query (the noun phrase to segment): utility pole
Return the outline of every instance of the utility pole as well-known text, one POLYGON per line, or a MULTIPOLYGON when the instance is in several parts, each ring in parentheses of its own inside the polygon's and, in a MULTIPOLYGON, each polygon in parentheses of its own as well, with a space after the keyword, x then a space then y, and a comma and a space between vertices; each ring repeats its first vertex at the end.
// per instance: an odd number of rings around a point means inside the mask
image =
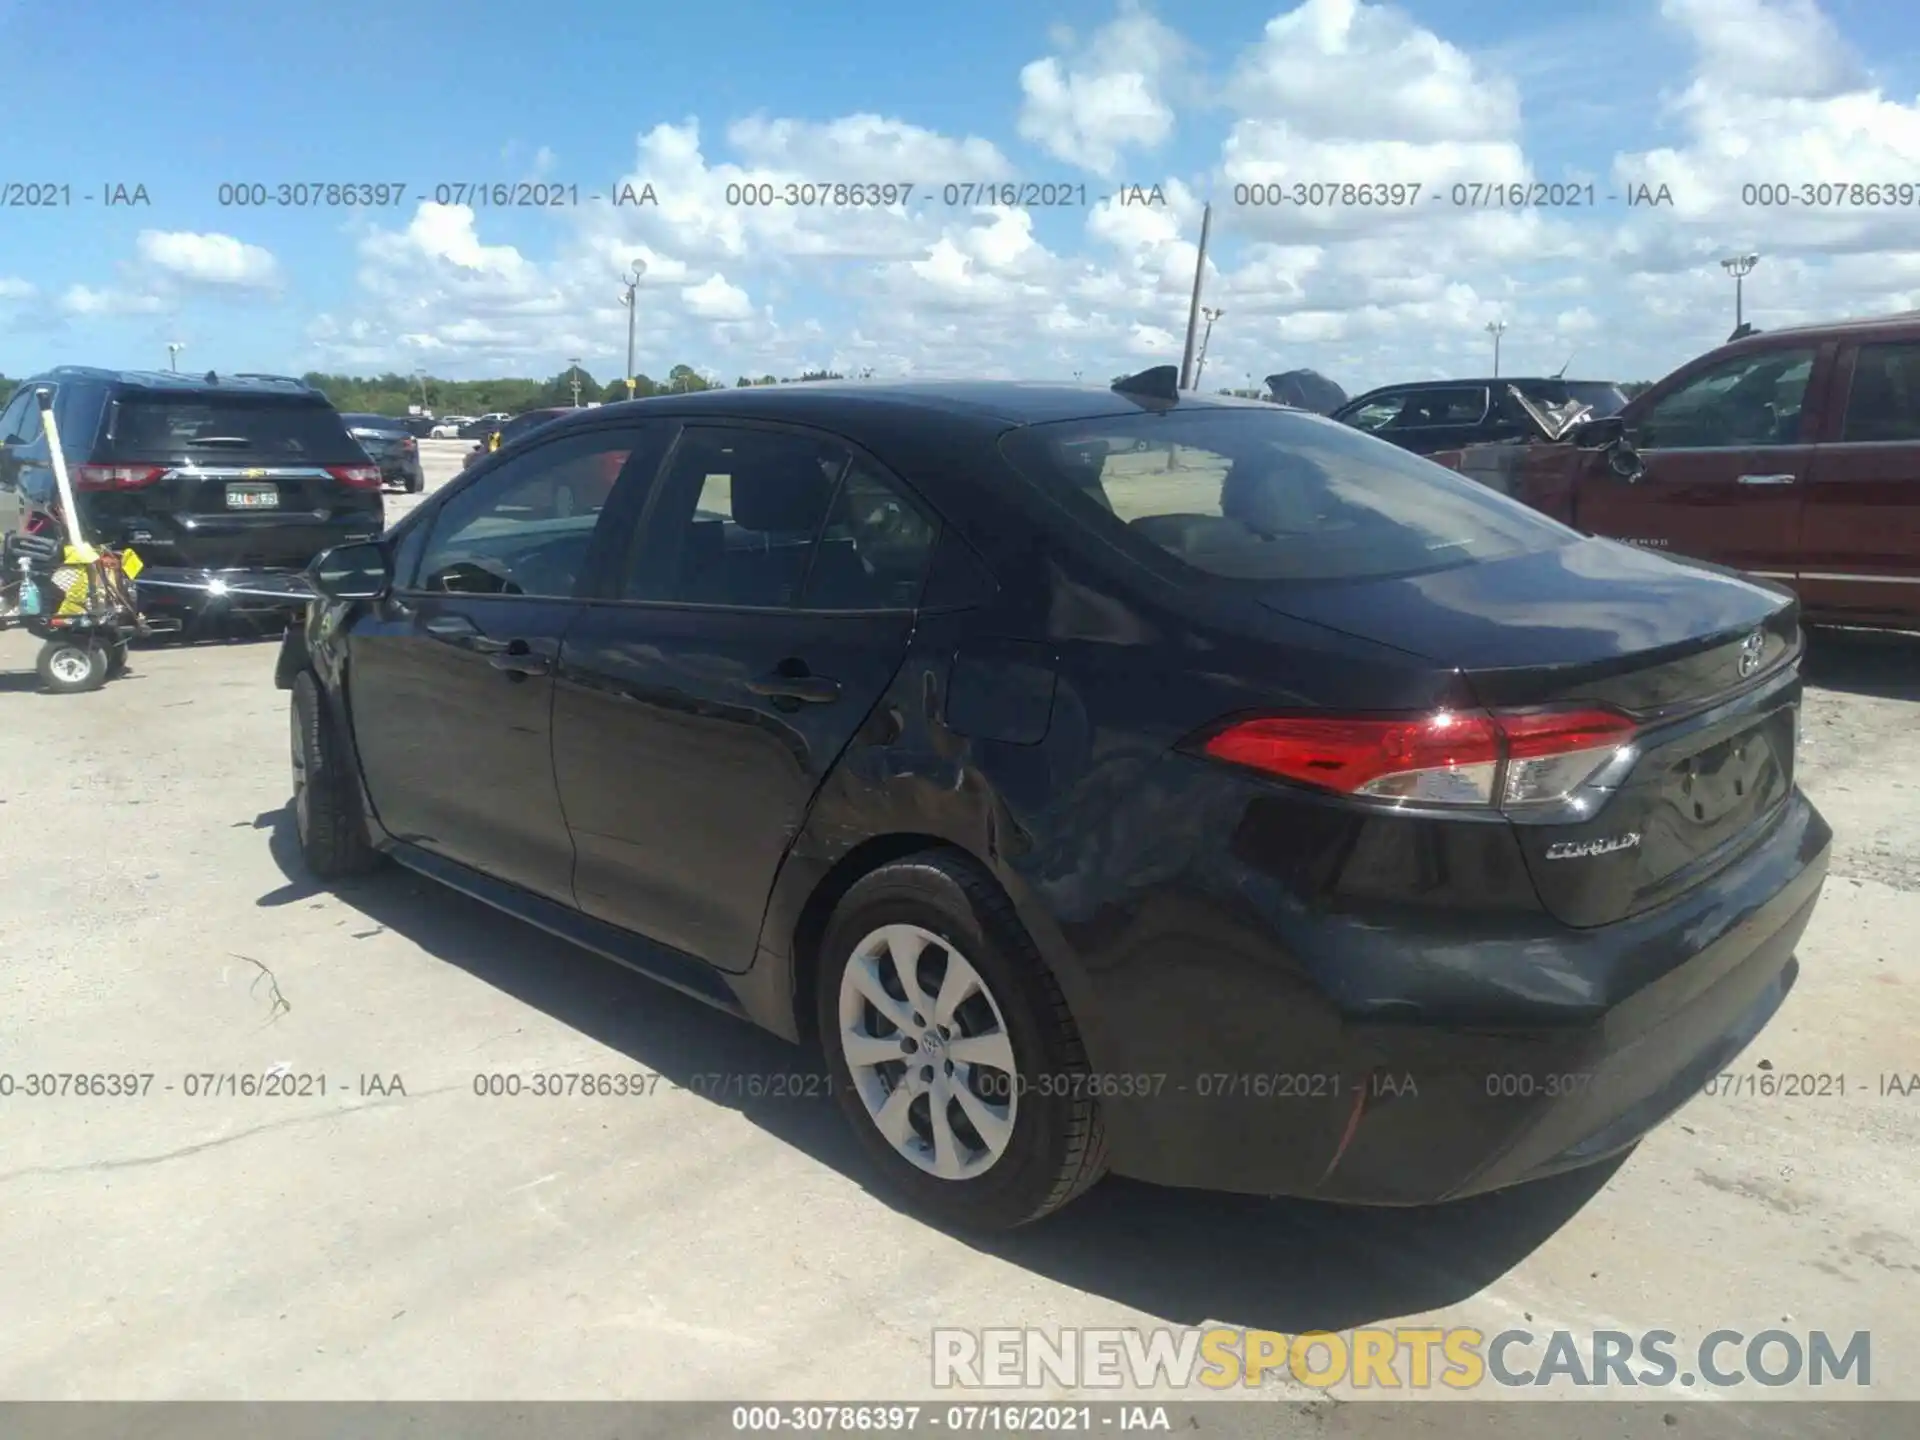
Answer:
POLYGON ((1204 372, 1211 332, 1215 321, 1224 313, 1223 309, 1215 307, 1202 308, 1206 323, 1199 350, 1198 360, 1194 368, 1193 388, 1198 389, 1204 372))
POLYGON ((1180 389, 1192 389, 1196 339, 1198 331, 1207 252, 1210 237, 1211 205, 1209 201, 1203 209, 1202 229, 1198 250, 1183 357, 1180 374, 1180 389))
POLYGON ((635 366, 635 321, 637 310, 637 287, 647 268, 645 261, 637 258, 632 263, 622 295, 622 301, 628 312, 627 341, 627 353, 625 379, 629 399, 633 399, 636 393, 635 366))
POLYGON ((581 362, 579 357, 572 357, 569 362, 570 368, 570 382, 574 408, 580 408, 581 385, 578 369, 581 362))
POLYGON ((1736 335, 1743 327, 1743 282, 1745 277, 1751 273, 1760 258, 1759 254, 1749 253, 1720 260, 1720 264, 1736 281, 1736 335))
POLYGON ((1505 320, 1498 320, 1487 323, 1486 330, 1493 338, 1494 351, 1493 356, 1493 378, 1498 378, 1499 374, 1501 337, 1507 327, 1505 320))
POLYGON ((177 356, 180 351, 185 348, 183 344, 176 342, 169 342, 166 347, 169 353, 170 370, 177 373, 177 356))

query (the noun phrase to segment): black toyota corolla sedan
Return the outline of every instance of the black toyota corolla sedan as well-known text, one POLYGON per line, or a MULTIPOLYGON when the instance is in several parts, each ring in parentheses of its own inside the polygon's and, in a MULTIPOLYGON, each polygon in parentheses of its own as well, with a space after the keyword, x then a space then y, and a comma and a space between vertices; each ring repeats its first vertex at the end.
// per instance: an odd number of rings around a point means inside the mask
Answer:
POLYGON ((1176 394, 1167 370, 1102 389, 1000 383, 757 387, 615 403, 555 421, 488 456, 375 543, 341 546, 314 563, 309 619, 289 634, 276 677, 291 693, 294 809, 306 863, 328 878, 394 861, 795 1041, 818 1040, 838 1102, 887 1181, 934 1216, 1007 1228, 1057 1210, 1109 1171, 1165 1184, 1399 1206, 1493 1190, 1621 1153, 1698 1091, 1778 1010, 1825 876, 1831 831, 1794 784, 1801 641, 1793 597, 1772 586, 1589 537, 1344 424, 1272 405, 1176 394))

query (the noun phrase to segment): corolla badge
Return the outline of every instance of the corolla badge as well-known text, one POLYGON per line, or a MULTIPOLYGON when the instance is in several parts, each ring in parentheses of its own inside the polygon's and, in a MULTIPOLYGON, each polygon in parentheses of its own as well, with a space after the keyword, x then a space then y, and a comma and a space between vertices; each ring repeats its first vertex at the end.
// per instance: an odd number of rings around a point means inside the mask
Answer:
POLYGON ((1547 848, 1544 858, 1549 861, 1579 858, 1587 858, 1619 852, 1637 847, 1641 842, 1642 836, 1636 832, 1627 832, 1620 835, 1602 839, 1555 842, 1547 848))
POLYGON ((1743 678, 1750 677, 1760 669, 1764 658, 1765 644, 1764 632, 1756 631, 1742 642, 1738 658, 1738 675, 1743 678))

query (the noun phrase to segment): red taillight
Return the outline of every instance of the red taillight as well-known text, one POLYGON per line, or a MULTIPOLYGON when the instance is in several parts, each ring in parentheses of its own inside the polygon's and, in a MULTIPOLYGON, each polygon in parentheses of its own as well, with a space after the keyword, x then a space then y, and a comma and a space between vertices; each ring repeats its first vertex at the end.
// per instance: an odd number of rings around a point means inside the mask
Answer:
POLYGON ((1630 740, 1636 727, 1629 718, 1606 710, 1512 712, 1450 711, 1417 718, 1353 719, 1317 716, 1260 718, 1240 722, 1212 736, 1202 747, 1209 756, 1338 793, 1429 805, 1522 806, 1559 801, 1593 776, 1630 740))
POLYGON ((101 491, 135 489, 152 483, 163 473, 165 467, 157 466, 80 465, 73 469, 71 478, 75 491, 101 491))
POLYGON ((400 440, 399 447, 402 451, 412 451, 417 449, 417 441, 413 436, 409 435, 404 437, 400 440))
POLYGON ((379 489, 383 481, 378 466, 372 465, 326 467, 329 474, 339 482, 350 487, 364 489, 379 489))

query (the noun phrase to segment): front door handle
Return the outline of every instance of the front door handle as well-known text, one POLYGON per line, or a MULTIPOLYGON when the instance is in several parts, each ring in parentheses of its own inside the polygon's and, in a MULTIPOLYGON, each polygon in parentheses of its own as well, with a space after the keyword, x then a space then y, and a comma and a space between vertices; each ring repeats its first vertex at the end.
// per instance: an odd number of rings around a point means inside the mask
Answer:
POLYGON ((1740 485, 1786 485, 1794 483, 1797 477, 1793 474, 1771 474, 1769 475, 1743 475, 1737 478, 1740 485))
POLYGON ((838 681, 783 667, 774 673, 748 682, 748 689, 756 695, 773 699, 804 703, 830 703, 840 698, 841 686, 838 681))
POLYGON ((524 638, 508 642, 491 642, 489 665, 513 677, 549 675, 552 668, 551 656, 537 652, 524 638))

